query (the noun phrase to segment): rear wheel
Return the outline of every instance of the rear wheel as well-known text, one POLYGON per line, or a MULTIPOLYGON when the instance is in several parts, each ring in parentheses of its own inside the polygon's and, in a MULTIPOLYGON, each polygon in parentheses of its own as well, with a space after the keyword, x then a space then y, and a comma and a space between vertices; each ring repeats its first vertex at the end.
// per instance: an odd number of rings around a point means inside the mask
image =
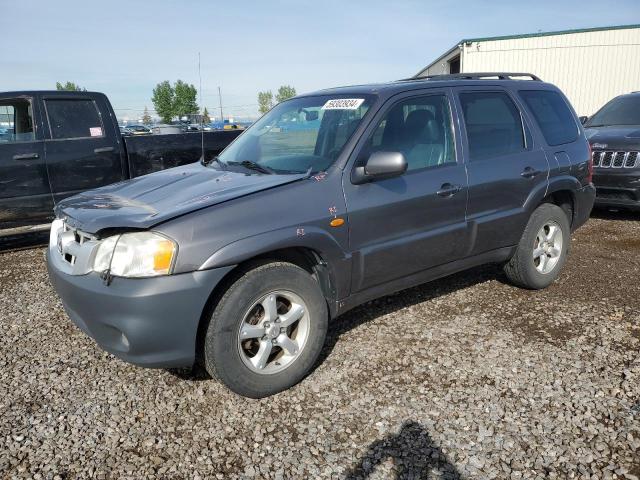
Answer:
POLYGON ((565 211, 553 204, 543 204, 536 209, 531 216, 520 241, 515 254, 504 268, 505 272, 510 281, 519 286, 532 289, 539 289, 547 287, 556 280, 566 260, 570 239, 570 225, 565 211))
POLYGON ((248 397, 259 398, 274 394, 299 382, 309 371, 317 359, 324 343, 328 320, 328 312, 326 302, 316 281, 304 270, 290 263, 273 262, 261 265, 243 274, 227 290, 213 312, 207 330, 204 347, 204 361, 206 370, 235 392, 248 397))

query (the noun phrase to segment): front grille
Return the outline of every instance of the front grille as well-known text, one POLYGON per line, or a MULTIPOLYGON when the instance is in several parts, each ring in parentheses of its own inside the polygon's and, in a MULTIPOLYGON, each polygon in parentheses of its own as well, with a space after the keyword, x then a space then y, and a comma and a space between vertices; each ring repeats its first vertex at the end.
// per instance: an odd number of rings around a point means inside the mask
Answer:
POLYGON ((621 151, 594 151, 592 156, 593 160, 593 166, 601 168, 635 168, 636 166, 640 167, 638 160, 638 152, 636 151, 631 152, 621 151))
POLYGON ((73 229, 65 222, 62 226, 61 230, 57 237, 56 247, 63 260, 70 265, 75 266, 78 254, 85 243, 96 239, 94 237, 78 230, 73 229))

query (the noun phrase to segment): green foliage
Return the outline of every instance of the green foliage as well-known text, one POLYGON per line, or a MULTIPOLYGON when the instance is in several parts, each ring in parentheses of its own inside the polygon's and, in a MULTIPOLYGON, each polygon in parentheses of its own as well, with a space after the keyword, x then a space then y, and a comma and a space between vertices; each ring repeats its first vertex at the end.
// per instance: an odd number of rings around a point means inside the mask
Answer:
POLYGON ((296 96, 296 91, 294 87, 287 85, 282 85, 284 86, 280 86, 276 95, 276 103, 280 103, 286 100, 295 96, 296 96))
POLYGON ((146 125, 148 125, 152 123, 152 119, 150 115, 147 107, 145 106, 144 112, 142 118, 142 123, 146 125))
POLYGON ((264 91, 258 93, 258 97, 259 111, 262 115, 273 107, 273 95, 271 91, 264 91))
POLYGON ((209 113, 206 107, 205 106, 203 113, 202 123, 205 124, 211 123, 211 119, 209 115, 209 113))
POLYGON ((199 108, 196 102, 197 95, 197 91, 195 87, 180 80, 174 83, 174 91, 175 95, 174 102, 174 115, 181 117, 190 114, 196 114, 199 112, 199 108))
POLYGON ((160 83, 154 88, 152 99, 156 111, 164 123, 170 123, 173 117, 181 117, 190 114, 198 113, 199 108, 196 102, 197 92, 195 87, 180 80, 177 80, 172 87, 169 81, 164 81, 160 83))
POLYGON ((86 91, 86 88, 83 88, 76 84, 72 82, 67 81, 67 82, 63 84, 59 82, 56 82, 56 90, 61 91, 86 91))
POLYGON ((168 81, 164 81, 156 85, 153 91, 152 101, 156 111, 164 123, 170 123, 174 115, 174 90, 168 81))

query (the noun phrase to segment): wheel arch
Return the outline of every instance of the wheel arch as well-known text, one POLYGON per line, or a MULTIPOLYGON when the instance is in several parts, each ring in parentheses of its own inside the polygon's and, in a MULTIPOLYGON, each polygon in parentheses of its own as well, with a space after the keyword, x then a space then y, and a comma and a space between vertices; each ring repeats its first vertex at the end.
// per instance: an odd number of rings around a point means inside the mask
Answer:
MULTIPOLYGON (((201 359, 208 322, 213 311, 227 289, 246 272, 262 264, 275 261, 281 261, 291 263, 307 271, 317 282, 327 302, 328 310, 331 318, 337 316, 337 301, 341 294, 341 286, 351 281, 348 275, 350 271, 349 257, 344 255, 334 239, 323 238, 322 242, 312 242, 292 241, 287 244, 277 240, 281 236, 275 236, 269 241, 261 235, 233 243, 215 253, 203 264, 211 268, 233 266, 213 289, 207 301, 200 318, 196 340, 196 358, 201 359), (348 276, 340 281, 340 274, 348 276), (333 246, 326 244, 333 241, 333 246), (336 259, 333 255, 340 255, 336 259), (341 267, 343 271, 337 271, 341 267), (255 247, 252 252, 251 246, 255 247)), ((287 235, 291 239, 291 234, 287 235)))

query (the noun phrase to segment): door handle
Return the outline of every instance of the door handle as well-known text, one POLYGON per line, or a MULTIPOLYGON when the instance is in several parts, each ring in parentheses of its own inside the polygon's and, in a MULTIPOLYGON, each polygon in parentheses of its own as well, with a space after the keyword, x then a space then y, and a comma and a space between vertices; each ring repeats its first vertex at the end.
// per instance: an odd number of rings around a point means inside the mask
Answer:
POLYGON ((520 175, 525 178, 533 178, 538 175, 542 172, 531 167, 526 167, 521 173, 520 175))
POLYGON ((36 159, 40 158, 38 153, 29 153, 27 154, 17 154, 13 156, 13 160, 25 160, 36 159))
POLYGON ((112 147, 105 147, 95 148, 94 151, 95 154, 103 153, 112 152, 114 151, 114 147, 110 146, 112 147))
POLYGON ((450 197, 458 193, 462 188, 460 185, 455 185, 448 183, 446 183, 441 186, 441 189, 436 192, 438 196, 445 197, 450 197))

